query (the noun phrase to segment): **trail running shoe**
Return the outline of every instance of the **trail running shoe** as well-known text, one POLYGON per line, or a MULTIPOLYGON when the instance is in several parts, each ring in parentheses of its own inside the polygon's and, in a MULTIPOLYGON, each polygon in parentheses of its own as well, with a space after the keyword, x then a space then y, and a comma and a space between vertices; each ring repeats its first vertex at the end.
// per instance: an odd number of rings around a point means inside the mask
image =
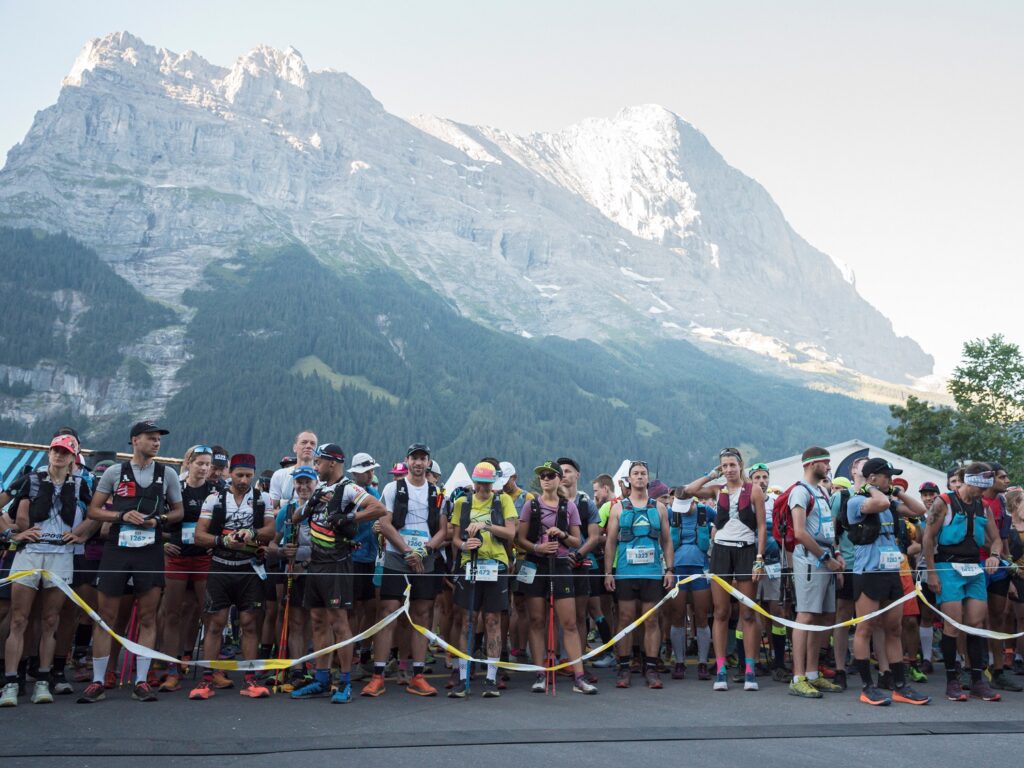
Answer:
POLYGON ((963 690, 960 681, 955 679, 947 682, 946 689, 946 697, 949 701, 960 702, 964 702, 968 701, 968 696, 963 690))
POLYGON ((608 653, 594 661, 592 665, 597 668, 613 668, 616 664, 616 660, 613 654, 608 653))
POLYGON ((132 699, 142 702, 153 702, 159 700, 156 694, 148 683, 149 682, 137 682, 133 688, 132 693, 132 699))
POLYGON ((46 680, 37 680, 34 685, 34 689, 30 700, 34 704, 49 703, 53 703, 53 697, 50 691, 49 684, 46 680))
POLYGON ((1001 700, 1001 695, 998 693, 983 679, 972 683, 970 687, 969 694, 971 698, 977 698, 983 701, 991 701, 995 702, 1001 700))
POLYGON ((384 677, 378 674, 374 674, 371 678, 370 682, 365 686, 360 693, 361 696, 378 697, 382 695, 386 692, 384 677))
POLYGON ((266 686, 262 684, 259 678, 253 677, 245 681, 244 685, 239 692, 241 695, 256 699, 267 698, 271 695, 266 686))
POLYGON ((1005 670, 1001 670, 999 674, 993 676, 991 683, 992 688, 1015 692, 1023 692, 1024 688, 1011 678, 1007 674, 1005 670))
POLYGON ((754 673, 750 673, 744 675, 744 691, 758 691, 759 687, 754 673))
POLYGON ((702 681, 706 681, 711 679, 710 671, 706 662, 700 662, 697 669, 698 680, 702 681))
POLYGON ((171 673, 166 676, 160 684, 157 691, 164 692, 173 692, 180 689, 180 680, 178 675, 171 673))
POLYGON ((331 702, 341 704, 350 703, 352 699, 352 687, 350 683, 338 689, 331 697, 331 702))
POLYGON ((914 705, 925 705, 931 702, 931 698, 917 691, 909 685, 905 685, 895 689, 892 693, 892 700, 896 702, 914 705))
POLYGON ((713 686, 713 691, 728 691, 727 669, 724 667, 719 670, 716 676, 713 686))
POLYGON ((674 664, 671 675, 671 678, 675 680, 681 680, 685 678, 685 674, 686 668, 684 663, 678 662, 674 664))
POLYGON ((66 677, 66 673, 62 670, 60 673, 55 672, 51 674, 51 680, 53 687, 53 692, 58 695, 67 695, 73 693, 74 691, 73 687, 66 677))
POLYGON ((791 673, 781 666, 773 670, 772 675, 772 679, 776 682, 783 683, 787 683, 791 682, 792 677, 791 673))
POLYGON ((483 687, 482 696, 484 698, 497 698, 501 696, 501 694, 497 686, 497 682, 489 679, 485 679, 483 687))
POLYGON ((101 701, 105 698, 105 688, 104 684, 97 682, 91 682, 79 696, 76 703, 93 703, 101 701))
POLYGON ((648 668, 645 675, 647 687, 650 689, 663 689, 663 684, 656 668, 648 668))
POLYGON ((789 688, 789 694, 792 695, 805 698, 822 698, 823 694, 810 683, 805 676, 799 676, 796 680, 790 683, 789 688))
POLYGON ((927 659, 921 661, 920 665, 920 669, 922 673, 926 675, 930 675, 934 673, 934 667, 932 661, 927 659))
POLYGON ((211 682, 212 687, 219 689, 228 689, 233 687, 234 685, 233 681, 221 670, 217 670, 212 673, 211 682))
POLYGON ((450 698, 465 698, 467 695, 467 689, 465 680, 459 680, 456 684, 446 695, 450 698))
POLYGON ((412 677, 405 689, 407 693, 425 697, 436 696, 437 691, 426 679, 423 674, 417 674, 412 677))
POLYGON ((860 702, 874 706, 886 706, 890 705, 892 700, 886 693, 875 686, 867 686, 862 689, 860 696, 860 702))
POLYGON ((215 695, 215 691, 209 681, 204 679, 194 688, 190 692, 188 698, 191 700, 207 700, 211 698, 215 695))
POLYGON ((574 681, 573 688, 573 692, 588 695, 595 695, 598 691, 597 687, 593 685, 584 678, 577 677, 574 681))
POLYGON ((630 679, 631 673, 628 666, 623 666, 618 669, 616 677, 616 688, 626 688, 630 687, 630 679))
POLYGON ((18 684, 16 682, 5 684, 2 691, 2 695, 0 695, 0 707, 12 707, 17 706, 18 701, 18 684))
POLYGON ((531 692, 538 693, 544 693, 546 688, 546 683, 544 675, 542 673, 538 673, 531 687, 531 692))
POLYGON ((314 680, 290 693, 290 698, 295 699, 308 699, 326 696, 330 694, 330 689, 319 681, 314 679, 314 680))
POLYGON ((835 693, 841 692, 843 688, 827 678, 820 676, 808 682, 816 689, 822 692, 835 693))
POLYGON ((452 669, 449 678, 446 682, 444 687, 449 690, 453 688, 456 684, 460 678, 460 672, 457 666, 452 669))
POLYGON ((926 683, 928 679, 927 675, 922 672, 915 664, 908 667, 908 676, 912 682, 919 683, 926 683))

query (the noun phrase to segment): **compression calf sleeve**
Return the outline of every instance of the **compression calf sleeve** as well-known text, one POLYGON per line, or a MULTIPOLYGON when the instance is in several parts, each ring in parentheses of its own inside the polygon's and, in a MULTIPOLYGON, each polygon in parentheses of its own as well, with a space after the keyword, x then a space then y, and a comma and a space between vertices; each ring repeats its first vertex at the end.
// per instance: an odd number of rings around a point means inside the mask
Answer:
POLYGON ((684 663, 685 657, 685 629, 681 626, 672 626, 670 629, 670 639, 675 663, 679 664, 684 663))

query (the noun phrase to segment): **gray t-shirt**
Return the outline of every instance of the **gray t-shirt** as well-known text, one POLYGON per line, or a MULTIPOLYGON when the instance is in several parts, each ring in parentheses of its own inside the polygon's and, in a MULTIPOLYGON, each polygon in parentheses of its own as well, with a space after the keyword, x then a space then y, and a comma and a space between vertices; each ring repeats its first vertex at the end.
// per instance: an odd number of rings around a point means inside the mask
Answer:
MULTIPOLYGON (((170 505, 182 502, 181 486, 176 472, 171 466, 165 466, 164 473, 164 482, 166 503, 170 505)), ((120 480, 121 464, 119 463, 111 466, 105 470, 96 487, 96 492, 113 495, 116 487, 120 480)), ((140 489, 147 488, 152 484, 156 462, 151 462, 144 467, 132 462, 131 466, 136 482, 140 489)))
POLYGON ((789 503, 790 510, 799 507, 804 508, 806 515, 805 529, 820 544, 832 544, 834 537, 834 526, 829 501, 820 488, 813 486, 814 496, 814 501, 812 505, 808 484, 801 482, 790 492, 789 503))

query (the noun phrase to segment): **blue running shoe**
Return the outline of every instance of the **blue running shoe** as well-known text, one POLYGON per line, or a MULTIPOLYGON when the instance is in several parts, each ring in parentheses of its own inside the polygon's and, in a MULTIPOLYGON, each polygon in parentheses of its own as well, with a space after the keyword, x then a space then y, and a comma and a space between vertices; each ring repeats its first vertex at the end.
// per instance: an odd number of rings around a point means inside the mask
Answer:
POLYGON ((332 695, 331 700, 332 703, 340 703, 338 704, 350 703, 352 699, 352 689, 351 684, 347 684, 340 688, 332 695))
POLYGON ((292 692, 289 696, 293 699, 301 699, 321 697, 330 694, 329 686, 325 686, 319 681, 314 679, 313 681, 302 687, 292 692))

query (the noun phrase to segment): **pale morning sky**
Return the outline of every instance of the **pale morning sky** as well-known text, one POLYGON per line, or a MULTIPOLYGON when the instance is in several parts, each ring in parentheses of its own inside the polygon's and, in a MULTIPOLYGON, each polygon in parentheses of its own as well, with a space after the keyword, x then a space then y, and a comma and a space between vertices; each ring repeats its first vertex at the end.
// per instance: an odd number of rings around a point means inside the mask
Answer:
POLYGON ((658 102, 699 127, 730 163, 764 184, 798 232, 814 245, 853 266, 861 293, 936 358, 942 374, 955 366, 963 340, 1001 331, 1024 345, 1017 293, 1022 283, 1024 227, 1024 1, 941 2, 680 2, 570 2, 522 0, 503 2, 260 3, 256 2, 18 2, 0 0, 0 154, 24 137, 36 111, 52 104, 80 47, 90 38, 125 29, 158 46, 180 51, 192 48, 213 62, 226 65, 257 43, 299 49, 311 67, 345 70, 366 85, 388 110, 403 117, 424 112, 526 132, 557 129, 589 116, 610 116, 626 105, 658 102))

